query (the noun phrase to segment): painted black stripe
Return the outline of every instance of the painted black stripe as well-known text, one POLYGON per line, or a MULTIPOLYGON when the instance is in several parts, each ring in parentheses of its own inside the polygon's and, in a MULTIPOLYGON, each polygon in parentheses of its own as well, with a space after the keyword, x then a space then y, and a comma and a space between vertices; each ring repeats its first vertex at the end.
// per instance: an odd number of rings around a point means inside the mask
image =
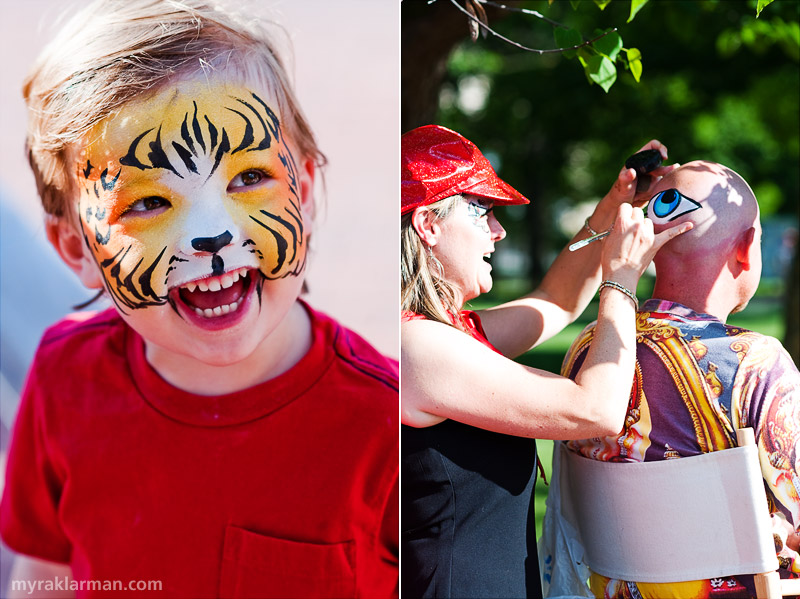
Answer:
POLYGON ((239 115, 245 122, 245 131, 241 143, 236 148, 231 151, 231 154, 234 154, 253 145, 254 139, 253 126, 247 116, 240 112, 230 108, 227 109, 239 115))
POLYGON ((271 145, 271 137, 265 121, 255 108, 250 104, 242 99, 236 98, 236 100, 251 110, 259 121, 264 131, 264 137, 257 147, 248 149, 247 152, 268 149, 271 145))
MULTIPOLYGON (((197 105, 195 101, 193 101, 194 110, 192 123, 192 127, 196 140, 205 153, 206 149, 205 142, 203 138, 201 127, 197 117, 198 110, 197 105)), ((209 151, 213 150, 213 142, 212 147, 209 151)), ((206 116, 206 122, 208 119, 206 116)))
POLYGON ((193 155, 191 152, 178 143, 173 141, 172 145, 188 170, 196 174, 198 171, 196 166, 192 159, 193 155))
POLYGON ((286 258, 286 250, 288 246, 288 242, 276 231, 254 217, 250 214, 250 218, 267 230, 272 234, 277 244, 278 256, 278 264, 271 272, 271 274, 275 274, 281 270, 286 258))
POLYGON ((136 156, 136 150, 141 140, 154 129, 152 128, 137 136, 131 144, 126 155, 120 158, 119 162, 121 165, 134 167, 143 170, 153 168, 140 162, 136 156))

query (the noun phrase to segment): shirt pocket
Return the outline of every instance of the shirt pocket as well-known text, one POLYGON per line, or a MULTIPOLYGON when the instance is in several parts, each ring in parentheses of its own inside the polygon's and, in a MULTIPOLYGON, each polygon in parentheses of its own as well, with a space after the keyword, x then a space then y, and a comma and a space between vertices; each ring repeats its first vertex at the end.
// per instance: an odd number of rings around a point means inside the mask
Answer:
POLYGON ((302 542, 264 535, 235 526, 228 525, 225 534, 220 583, 220 596, 224 598, 337 598, 354 597, 356 590, 355 561, 355 544, 353 540, 327 544, 302 542))

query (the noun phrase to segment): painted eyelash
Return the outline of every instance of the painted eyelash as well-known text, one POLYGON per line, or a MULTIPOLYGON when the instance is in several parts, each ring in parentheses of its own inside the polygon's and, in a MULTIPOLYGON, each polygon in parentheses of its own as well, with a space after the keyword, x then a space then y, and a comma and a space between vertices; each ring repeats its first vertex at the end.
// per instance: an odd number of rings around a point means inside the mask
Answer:
POLYGON ((493 212, 494 206, 487 208, 477 203, 472 202, 468 202, 468 207, 472 208, 476 212, 475 217, 481 218, 487 216, 493 212))

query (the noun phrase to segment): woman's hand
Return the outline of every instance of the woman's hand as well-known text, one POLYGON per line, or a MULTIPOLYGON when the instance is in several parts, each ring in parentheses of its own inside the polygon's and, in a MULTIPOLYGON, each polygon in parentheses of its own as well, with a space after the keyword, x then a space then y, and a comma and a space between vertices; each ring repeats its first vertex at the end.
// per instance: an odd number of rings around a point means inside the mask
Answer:
MULTIPOLYGON (((616 217, 618 207, 625 203, 640 207, 645 205, 651 198, 650 194, 646 191, 637 194, 637 174, 635 170, 623 167, 619 173, 617 179, 610 190, 599 203, 589 220, 593 229, 599 232, 607 230, 616 217)), ((659 166, 648 174, 652 179, 649 189, 662 177, 680 166, 678 163, 666 166, 659 166)), ((668 156, 667 148, 659 140, 652 140, 642 147, 639 151, 654 149, 660 152, 665 161, 668 156)))
POLYGON ((675 237, 693 228, 692 222, 679 223, 655 235, 652 221, 644 217, 643 209, 624 203, 618 207, 617 217, 611 232, 603 242, 602 259, 603 279, 610 279, 635 291, 638 280, 657 252, 662 246, 675 237))

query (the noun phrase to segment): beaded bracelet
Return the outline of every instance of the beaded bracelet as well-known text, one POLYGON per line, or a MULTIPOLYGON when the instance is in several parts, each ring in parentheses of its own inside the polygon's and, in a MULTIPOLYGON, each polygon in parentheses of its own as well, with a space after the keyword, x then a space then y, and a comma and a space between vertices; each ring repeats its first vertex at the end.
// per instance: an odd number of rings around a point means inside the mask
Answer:
POLYGON ((595 236, 600 234, 593 229, 592 229, 589 223, 589 218, 591 217, 587 217, 585 221, 585 227, 591 236, 595 236))
POLYGON ((626 295, 633 303, 636 311, 638 311, 639 307, 638 299, 634 293, 624 286, 614 281, 609 280, 604 280, 600 285, 598 291, 602 291, 602 289, 608 287, 619 291, 626 295))

